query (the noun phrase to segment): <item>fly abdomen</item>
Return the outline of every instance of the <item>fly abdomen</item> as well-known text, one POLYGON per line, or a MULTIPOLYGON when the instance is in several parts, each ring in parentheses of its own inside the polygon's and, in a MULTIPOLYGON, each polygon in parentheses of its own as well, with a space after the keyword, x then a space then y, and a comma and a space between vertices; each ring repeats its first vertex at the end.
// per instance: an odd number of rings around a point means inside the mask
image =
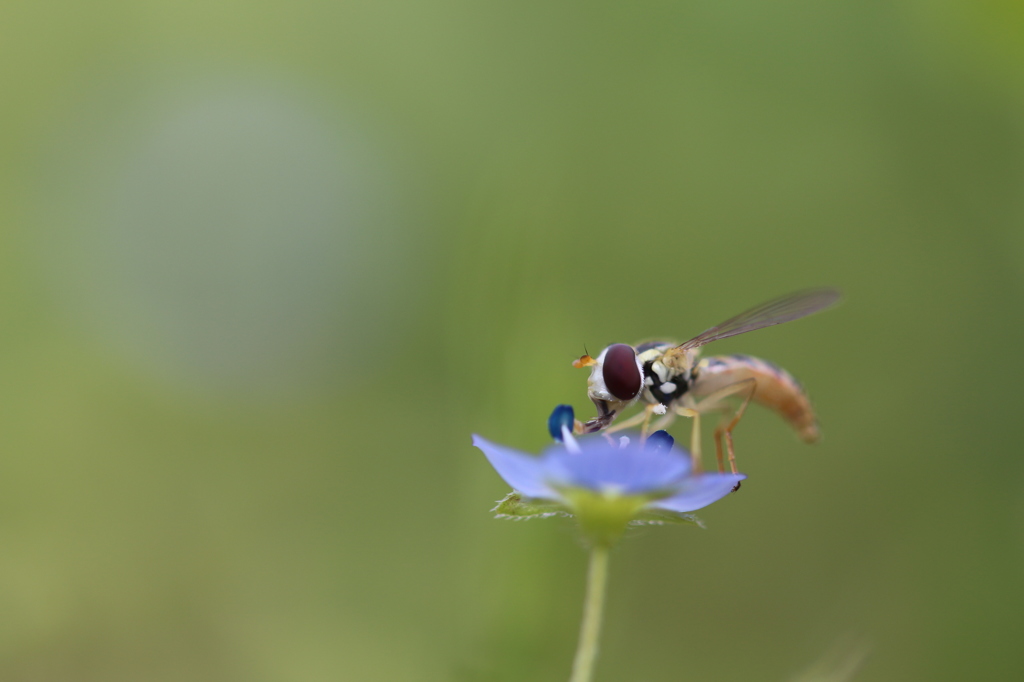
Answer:
POLYGON ((798 433, 802 440, 809 443, 818 440, 820 433, 814 411, 801 384, 787 371, 763 359, 745 355, 710 356, 700 361, 695 371, 690 391, 693 396, 699 398, 741 381, 754 379, 757 385, 752 400, 771 409, 784 418, 798 433))

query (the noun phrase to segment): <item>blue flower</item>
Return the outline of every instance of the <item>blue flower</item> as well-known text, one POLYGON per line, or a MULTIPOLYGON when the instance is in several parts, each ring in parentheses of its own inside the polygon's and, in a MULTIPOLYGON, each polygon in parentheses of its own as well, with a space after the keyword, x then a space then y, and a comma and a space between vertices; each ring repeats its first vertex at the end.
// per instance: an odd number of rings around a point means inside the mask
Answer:
POLYGON ((513 494, 517 504, 524 498, 529 498, 531 511, 522 515, 564 513, 577 516, 588 535, 596 541, 611 543, 632 520, 664 521, 672 517, 687 519, 686 513, 702 508, 729 495, 746 476, 742 474, 693 473, 690 454, 675 446, 667 433, 652 434, 645 444, 625 438, 613 443, 601 435, 577 440, 563 427, 563 443, 552 446, 538 457, 490 442, 477 435, 473 436, 474 445, 481 450, 498 473, 519 495, 513 494))
POLYGON ((705 507, 729 494, 746 476, 742 474, 707 473, 693 474, 691 468, 691 458, 687 452, 674 446, 664 448, 660 439, 646 447, 638 442, 611 443, 601 436, 578 440, 578 453, 557 445, 549 448, 539 457, 490 442, 475 434, 472 441, 486 456, 499 475, 513 488, 526 497, 565 502, 565 492, 570 489, 581 489, 600 494, 639 495, 651 498, 647 506, 674 512, 685 513, 705 507))

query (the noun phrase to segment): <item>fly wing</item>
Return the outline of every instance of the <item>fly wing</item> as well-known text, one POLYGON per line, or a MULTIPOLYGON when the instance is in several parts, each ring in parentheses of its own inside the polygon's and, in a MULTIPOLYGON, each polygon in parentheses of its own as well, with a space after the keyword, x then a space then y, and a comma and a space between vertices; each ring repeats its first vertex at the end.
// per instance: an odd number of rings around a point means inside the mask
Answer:
POLYGON ((798 292, 769 301, 744 312, 708 330, 676 347, 683 351, 697 348, 711 342, 767 327, 798 319, 824 309, 836 303, 841 298, 838 289, 822 288, 798 292))

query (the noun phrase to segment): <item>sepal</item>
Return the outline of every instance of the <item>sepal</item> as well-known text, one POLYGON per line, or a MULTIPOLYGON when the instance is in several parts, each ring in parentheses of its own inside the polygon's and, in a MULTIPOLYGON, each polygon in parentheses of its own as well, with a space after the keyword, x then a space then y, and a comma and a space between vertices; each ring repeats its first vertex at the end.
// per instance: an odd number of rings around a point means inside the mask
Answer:
POLYGON ((626 529, 630 521, 644 509, 650 498, 642 495, 625 495, 613 490, 598 492, 582 488, 567 488, 560 491, 567 505, 579 521, 581 530, 588 541, 595 546, 610 546, 616 542, 626 529))
POLYGON ((513 490, 491 510, 495 514, 495 518, 499 518, 515 520, 523 520, 533 518, 546 518, 556 516, 573 516, 564 505, 551 500, 524 497, 519 493, 513 490))

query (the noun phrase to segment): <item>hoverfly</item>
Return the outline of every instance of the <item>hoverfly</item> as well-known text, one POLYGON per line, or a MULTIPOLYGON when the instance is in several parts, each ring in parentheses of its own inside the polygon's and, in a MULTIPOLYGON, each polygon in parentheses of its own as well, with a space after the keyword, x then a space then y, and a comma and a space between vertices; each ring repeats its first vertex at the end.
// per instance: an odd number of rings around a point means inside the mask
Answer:
POLYGON ((678 416, 692 417, 691 451, 695 469, 700 469, 700 416, 717 411, 724 416, 714 432, 719 472, 724 470, 722 441, 724 437, 731 471, 736 474, 732 432, 752 400, 775 411, 791 425, 805 442, 814 443, 820 435, 815 414, 801 384, 790 373, 767 361, 745 355, 710 356, 697 361, 700 348, 711 342, 804 317, 833 305, 841 297, 837 290, 824 288, 802 291, 763 303, 720 324, 681 344, 662 341, 645 342, 635 346, 618 343, 608 346, 595 358, 585 355, 572 363, 575 368, 592 367, 588 383, 588 395, 597 408, 598 416, 584 423, 576 423, 575 430, 580 433, 603 431, 609 433, 641 424, 641 438, 645 438, 653 415, 661 415, 651 428, 664 429, 678 416), (642 412, 614 426, 611 422, 637 400, 647 404, 642 412), (741 405, 733 412, 725 400, 731 397, 740 398, 741 405))

